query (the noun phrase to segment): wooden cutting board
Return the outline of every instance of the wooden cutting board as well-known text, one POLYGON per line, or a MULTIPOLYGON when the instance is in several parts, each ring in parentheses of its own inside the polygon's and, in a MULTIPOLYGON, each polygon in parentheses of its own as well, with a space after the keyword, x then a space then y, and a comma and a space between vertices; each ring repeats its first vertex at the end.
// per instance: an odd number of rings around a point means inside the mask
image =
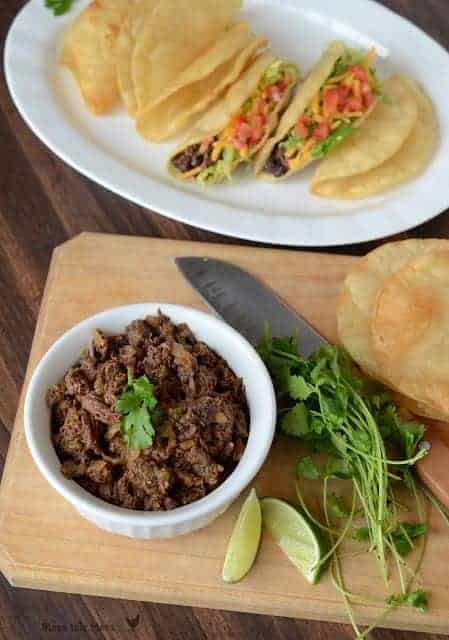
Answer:
MULTIPOLYGON (((309 586, 268 536, 264 535, 257 563, 247 578, 238 585, 228 586, 221 581, 220 574, 226 544, 240 506, 240 501, 208 528, 174 540, 152 541, 134 540, 104 532, 81 518, 73 508, 48 485, 35 466, 28 452, 23 429, 23 401, 22 397, 10 446, 0 493, 0 561, 2 570, 12 585, 42 589, 333 621, 346 621, 346 615, 340 598, 326 574, 317 586, 309 586)), ((58 248, 54 253, 37 326, 26 379, 40 358, 55 340, 75 323, 106 308, 129 303, 157 301, 178 303, 202 308, 202 304, 177 271, 172 258, 182 255, 210 256, 232 261, 260 277, 312 323, 329 341, 336 338, 335 303, 342 280, 355 259, 341 256, 91 234, 83 234, 58 248)), ((430 593, 431 606, 426 616, 404 608, 391 616, 386 624, 393 627, 449 634, 449 534, 438 514, 431 513, 430 536, 421 582, 430 593)), ((292 470, 298 454, 296 443, 279 437, 256 483, 259 494, 294 499, 292 470)), ((372 557, 366 554, 347 560, 348 584, 354 591, 384 597, 385 591, 372 557)), ((361 622, 372 623, 383 607, 371 606, 358 609, 361 622)))

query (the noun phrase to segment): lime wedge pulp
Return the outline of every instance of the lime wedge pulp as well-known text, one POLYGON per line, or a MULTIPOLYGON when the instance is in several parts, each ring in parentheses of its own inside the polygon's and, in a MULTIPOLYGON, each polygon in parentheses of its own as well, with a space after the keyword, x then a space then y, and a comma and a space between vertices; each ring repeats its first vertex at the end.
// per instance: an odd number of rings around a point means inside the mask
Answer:
POLYGON ((222 572, 222 577, 225 582, 232 583, 238 582, 246 575, 253 565, 258 549, 260 541, 262 525, 262 519, 260 505, 255 489, 252 489, 242 506, 241 510, 233 530, 227 549, 222 572))
POLYGON ((260 501, 262 513, 263 523, 289 559, 303 575, 309 583, 315 584, 318 580, 322 568, 320 562, 325 553, 324 546, 310 523, 300 512, 287 502, 274 498, 265 498, 260 501))

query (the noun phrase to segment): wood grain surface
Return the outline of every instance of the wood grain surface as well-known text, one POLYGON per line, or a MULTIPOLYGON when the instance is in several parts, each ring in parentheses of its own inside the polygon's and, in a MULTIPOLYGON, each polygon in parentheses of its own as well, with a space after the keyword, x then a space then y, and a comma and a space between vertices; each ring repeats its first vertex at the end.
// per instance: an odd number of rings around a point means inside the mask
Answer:
MULTIPOLYGON (((0 185, 0 464, 3 468, 52 250, 58 245, 82 231, 97 231, 199 241, 223 242, 225 238, 170 221, 127 202, 88 181, 62 163, 34 137, 15 110, 6 88, 2 68, 0 80, 0 132, 1 156, 0 185)), ((228 640, 340 640, 352 638, 352 634, 348 626, 162 605, 40 592, 10 587, 5 579, 0 580, 0 640, 62 638, 118 640, 124 638, 159 640, 204 640, 220 638, 228 640)), ((444 46, 449 48, 449 27, 448 0, 382 0, 382 3, 416 23, 444 46)), ((402 237, 449 237, 449 216, 447 212, 402 237)), ((0 0, 0 44, 2 48, 10 22, 23 4, 23 0, 0 0)), ((372 634, 376 640, 412 640, 422 638, 436 640, 444 637, 379 630, 372 634)), ((337 249, 341 253, 363 254, 375 245, 368 244, 337 249)), ((411 43, 411 55, 418 54, 411 43)))

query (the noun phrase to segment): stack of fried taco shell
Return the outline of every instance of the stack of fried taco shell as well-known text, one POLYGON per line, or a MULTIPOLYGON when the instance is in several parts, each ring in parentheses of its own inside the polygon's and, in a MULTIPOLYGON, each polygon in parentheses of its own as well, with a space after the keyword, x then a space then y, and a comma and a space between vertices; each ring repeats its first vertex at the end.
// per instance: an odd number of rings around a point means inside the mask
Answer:
MULTIPOLYGON (((206 95, 212 86, 216 92, 222 90, 237 77, 244 63, 253 53, 255 38, 249 35, 247 24, 233 24, 242 0, 94 0, 73 22, 65 35, 61 57, 61 64, 71 70, 88 107, 95 115, 103 115, 117 105, 121 97, 128 112, 132 117, 187 85, 206 79, 213 74, 216 81, 205 86, 206 95), (248 50, 246 56, 242 55, 244 49, 248 50)), ((185 96, 180 105, 180 111, 191 108, 185 96)), ((207 106, 205 94, 200 106, 207 106)), ((145 130, 145 119, 140 129, 145 130)))
POLYGON ((85 102, 90 111, 97 115, 103 114, 116 105, 120 97, 116 67, 117 63, 116 48, 121 26, 133 3, 128 0, 98 0, 91 4, 79 14, 65 35, 60 62, 72 72, 85 102))
POLYGON ((156 142, 170 138, 183 129, 191 118, 205 110, 215 100, 238 78, 252 57, 256 55, 257 51, 266 45, 266 39, 250 36, 248 24, 238 23, 229 28, 215 44, 198 58, 156 99, 138 112, 136 121, 137 129, 144 138, 156 142))
POLYGON ((342 344, 364 371, 398 393, 399 402, 416 414, 440 420, 449 420, 449 334, 447 330, 449 323, 449 240, 408 240, 384 245, 363 258, 346 278, 337 313, 339 334, 342 344))

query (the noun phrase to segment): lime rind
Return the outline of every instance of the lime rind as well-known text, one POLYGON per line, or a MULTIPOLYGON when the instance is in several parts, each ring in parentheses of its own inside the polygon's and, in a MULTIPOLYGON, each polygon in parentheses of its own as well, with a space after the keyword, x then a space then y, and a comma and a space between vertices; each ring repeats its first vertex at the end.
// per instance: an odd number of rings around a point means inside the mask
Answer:
POLYGON ((222 577, 225 582, 230 583, 234 583, 240 581, 248 572, 254 563, 256 557, 260 542, 262 527, 262 517, 260 504, 255 490, 253 488, 243 504, 229 541, 222 571, 222 577))
POLYGON ((283 551, 292 563, 302 574, 309 583, 315 584, 318 580, 324 567, 321 561, 324 557, 326 545, 315 528, 303 514, 287 502, 274 498, 263 498, 261 504, 263 523, 283 551))

